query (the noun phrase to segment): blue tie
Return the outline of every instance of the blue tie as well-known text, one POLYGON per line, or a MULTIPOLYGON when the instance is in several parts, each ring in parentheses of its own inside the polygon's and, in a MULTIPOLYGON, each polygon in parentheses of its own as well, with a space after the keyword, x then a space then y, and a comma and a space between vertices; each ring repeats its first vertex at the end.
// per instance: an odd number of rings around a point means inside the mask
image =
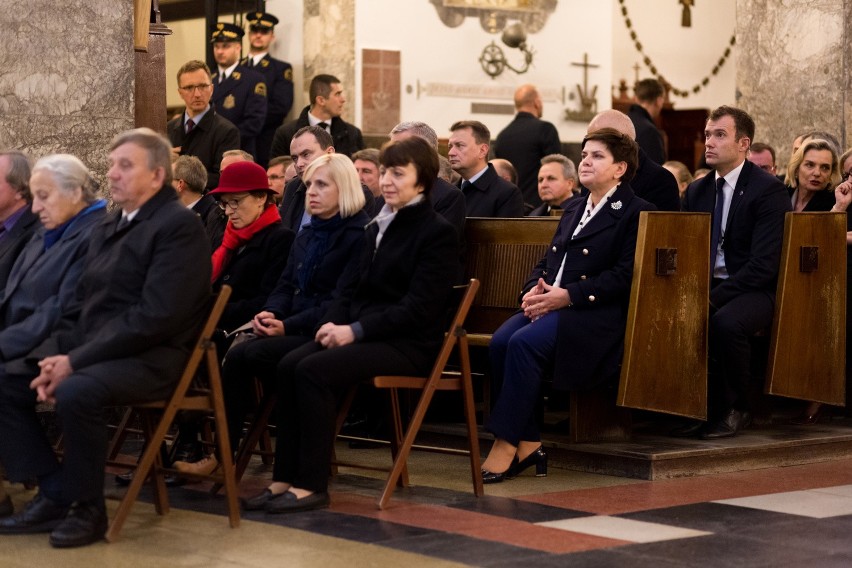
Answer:
POLYGON ((716 260, 717 253, 721 237, 721 231, 724 202, 724 194, 723 190, 725 183, 724 177, 719 177, 716 181, 716 200, 715 207, 712 218, 710 266, 710 273, 712 278, 716 260))

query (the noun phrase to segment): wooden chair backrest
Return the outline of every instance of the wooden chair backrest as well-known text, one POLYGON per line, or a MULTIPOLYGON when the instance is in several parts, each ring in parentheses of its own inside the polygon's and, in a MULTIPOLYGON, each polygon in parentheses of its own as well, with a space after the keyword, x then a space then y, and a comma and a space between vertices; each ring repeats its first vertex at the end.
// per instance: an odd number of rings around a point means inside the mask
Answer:
POLYGON ((765 390, 769 394, 814 401, 841 406, 845 406, 846 282, 846 213, 808 212, 804 213, 786 213, 784 239, 777 291, 765 390))
POLYGON ((710 215, 706 213, 642 212, 640 218, 623 358, 617 403, 622 406, 703 419, 707 418, 707 330, 709 306, 709 277, 710 215))

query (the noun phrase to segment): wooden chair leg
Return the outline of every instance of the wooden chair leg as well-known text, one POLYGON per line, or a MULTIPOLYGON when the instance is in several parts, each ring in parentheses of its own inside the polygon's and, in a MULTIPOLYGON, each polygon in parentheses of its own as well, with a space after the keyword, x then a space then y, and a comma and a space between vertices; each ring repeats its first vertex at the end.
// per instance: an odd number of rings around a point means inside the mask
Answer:
MULTIPOLYGON (((164 515, 168 513, 170 508, 163 470, 164 465, 163 460, 162 443, 157 446, 160 451, 155 452, 155 458, 148 477, 152 479, 153 495, 156 512, 160 515, 164 515)), ((154 415, 154 411, 145 411, 143 419, 145 423, 145 429, 146 439, 150 440, 155 428, 154 415)))
MULTIPOLYGON (((339 408, 335 426, 335 440, 339 434, 351 407, 357 391, 357 386, 350 389, 343 399, 339 408)), ((331 466, 331 470, 330 475, 338 475, 339 469, 336 463, 337 460, 334 445, 332 445, 331 466)))
POLYGON ((466 342, 466 336, 461 336, 460 341, 460 354, 462 373, 462 388, 464 411, 467 428, 471 470, 474 493, 477 497, 482 496, 484 492, 481 468, 481 462, 475 406, 473 392, 472 379, 470 375, 470 365, 469 354, 466 342))
POLYGON ((125 411, 119 423, 116 427, 116 431, 110 441, 107 456, 108 461, 112 461, 115 460, 128 435, 127 429, 129 424, 135 413, 133 408, 128 407, 125 411))
POLYGON ((228 427, 225 413, 223 392, 219 375, 219 364, 215 348, 206 350, 208 372, 211 378, 210 382, 211 394, 217 431, 217 443, 219 450, 226 497, 228 505, 230 526, 235 529, 240 523, 240 512, 237 497, 237 491, 233 458, 228 432, 228 427))
MULTIPOLYGON (((399 455, 404 436, 399 399, 399 390, 395 388, 390 388, 389 392, 391 412, 391 421, 392 425, 391 436, 391 448, 392 460, 395 461, 399 455)), ((409 484, 407 462, 403 467, 402 473, 397 481, 398 487, 407 487, 409 484)))

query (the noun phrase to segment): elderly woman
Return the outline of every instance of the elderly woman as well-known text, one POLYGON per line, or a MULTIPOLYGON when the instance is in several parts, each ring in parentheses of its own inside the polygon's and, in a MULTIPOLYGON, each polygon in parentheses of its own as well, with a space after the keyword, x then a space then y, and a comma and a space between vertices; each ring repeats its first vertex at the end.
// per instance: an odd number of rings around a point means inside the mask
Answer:
POLYGON ((840 182, 840 168, 838 156, 830 142, 822 139, 809 139, 803 143, 792 157, 787 169, 787 181, 794 212, 809 211, 829 211, 835 203, 833 188, 840 182))
POLYGON ((317 325, 328 306, 341 276, 356 264, 363 242, 364 228, 370 219, 363 209, 365 200, 356 169, 348 158, 341 154, 324 154, 309 165, 304 175, 306 187, 306 208, 312 220, 297 236, 283 272, 276 287, 261 310, 252 318, 252 331, 258 338, 237 345, 228 352, 223 367, 223 380, 226 408, 232 443, 239 439, 244 418, 252 403, 251 379, 260 378, 268 388, 275 388, 275 370, 280 359, 293 349, 313 340, 317 325))
MULTIPOLYGON (((106 216, 105 201, 97 198, 98 185, 82 162, 72 155, 60 154, 41 158, 34 166, 30 181, 32 196, 32 211, 39 216, 41 226, 19 255, 13 266, 5 288, 0 295, 0 382, 9 373, 30 371, 23 359, 50 335, 63 313, 73 311, 76 301, 74 293, 88 248, 90 231, 106 216)), ((60 472, 45 470, 39 478, 40 489, 48 498, 61 501, 60 472)), ((19 472, 8 470, 9 480, 23 480, 19 472)), ((11 503, 6 503, 6 513, 11 513, 11 503)), ((37 420, 33 409, 32 420, 37 420)))
POLYGON ((329 506, 328 480, 337 409, 341 398, 355 385, 375 375, 423 375, 429 371, 443 339, 443 318, 435 316, 445 312, 458 267, 458 239, 456 230, 430 207, 429 192, 438 174, 438 158, 435 149, 419 137, 386 144, 379 157, 382 168, 380 183, 385 205, 367 229, 365 241, 355 270, 345 276, 345 288, 328 309, 313 340, 290 352, 278 364, 280 414, 273 482, 266 490, 246 502, 246 508, 263 509, 271 513, 290 513, 329 506))
POLYGON ((493 335, 489 353, 493 373, 503 386, 487 427, 497 438, 483 466, 484 483, 496 483, 515 476, 535 464, 537 476, 547 475, 547 457, 542 449, 535 411, 542 379, 552 372, 556 389, 589 389, 617 375, 623 341, 640 211, 654 209, 653 205, 635 196, 628 183, 637 169, 637 145, 628 137, 608 127, 589 133, 583 141, 579 180, 590 191, 586 198, 569 201, 546 256, 537 264, 524 288, 520 310, 506 321, 493 335))

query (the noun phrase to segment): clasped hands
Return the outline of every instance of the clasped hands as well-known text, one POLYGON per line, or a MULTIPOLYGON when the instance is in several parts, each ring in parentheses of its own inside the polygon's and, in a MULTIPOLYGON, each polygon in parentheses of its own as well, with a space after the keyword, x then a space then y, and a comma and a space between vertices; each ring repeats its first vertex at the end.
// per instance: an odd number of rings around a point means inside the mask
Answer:
POLYGON ((40 374, 30 382, 30 388, 36 390, 38 402, 55 402, 54 394, 57 388, 73 371, 68 355, 55 355, 43 359, 38 363, 40 370, 40 374))
POLYGON ((326 348, 330 348, 344 346, 353 343, 355 339, 354 333, 350 325, 338 325, 329 322, 320 327, 315 337, 315 341, 326 348))
POLYGON ((525 316, 534 321, 552 311, 567 307, 571 304, 569 292, 565 289, 547 284, 541 277, 538 282, 522 297, 521 307, 524 312, 525 316))
POLYGON ((253 331, 257 336, 264 337, 281 336, 285 335, 285 330, 283 321, 276 319, 275 314, 268 311, 262 311, 255 315, 251 322, 253 331))

